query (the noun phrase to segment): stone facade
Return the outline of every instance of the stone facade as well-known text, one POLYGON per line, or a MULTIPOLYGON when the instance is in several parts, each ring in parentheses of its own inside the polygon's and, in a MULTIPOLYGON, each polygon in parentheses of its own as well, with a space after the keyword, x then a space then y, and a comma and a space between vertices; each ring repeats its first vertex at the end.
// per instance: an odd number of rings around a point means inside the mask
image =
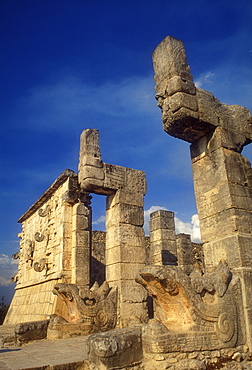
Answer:
POLYGON ((60 303, 52 292, 56 283, 73 283, 81 287, 89 287, 89 265, 88 261, 90 257, 90 219, 89 194, 81 191, 78 185, 77 176, 73 171, 65 170, 48 189, 19 220, 22 225, 22 231, 20 235, 20 253, 14 257, 19 259, 16 289, 11 305, 5 320, 5 324, 14 324, 24 322, 48 319, 50 315, 60 310, 60 303))

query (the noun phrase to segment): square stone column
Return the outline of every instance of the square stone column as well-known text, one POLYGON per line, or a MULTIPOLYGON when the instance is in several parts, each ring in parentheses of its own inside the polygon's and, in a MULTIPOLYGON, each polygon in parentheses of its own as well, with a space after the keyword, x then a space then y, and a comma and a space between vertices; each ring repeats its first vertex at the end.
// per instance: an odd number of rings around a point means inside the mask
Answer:
POLYGON ((159 210, 150 214, 150 264, 165 265, 177 265, 177 256, 176 237, 175 233, 174 212, 163 210, 159 210))
POLYGON ((145 237, 143 227, 144 220, 143 201, 146 190, 146 182, 145 173, 142 171, 105 163, 101 159, 99 143, 99 134, 98 130, 92 129, 87 129, 81 134, 80 147, 79 178, 79 182, 82 189, 93 193, 107 196, 106 215, 106 249, 105 253, 106 261, 106 279, 110 286, 118 289, 118 302, 117 327, 124 327, 133 324, 145 322, 147 319, 147 295, 144 289, 135 282, 135 278, 139 271, 146 263, 145 237))
POLYGON ((240 276, 242 291, 242 303, 247 334, 249 344, 252 349, 252 172, 250 162, 233 148, 230 144, 231 133, 221 128, 217 128, 211 138, 205 137, 192 144, 191 148, 192 164, 196 199, 201 227, 201 233, 203 244, 206 271, 213 271, 219 260, 226 260, 233 274, 240 276))
POLYGON ((143 211, 143 196, 140 194, 136 194, 123 190, 119 190, 114 194, 107 197, 106 225, 106 279, 110 285, 118 288, 119 295, 118 322, 118 327, 124 327, 138 323, 146 322, 147 318, 146 298, 147 298, 145 291, 135 282, 135 278, 140 269, 144 267, 146 263, 145 234, 142 227, 144 222, 143 211))

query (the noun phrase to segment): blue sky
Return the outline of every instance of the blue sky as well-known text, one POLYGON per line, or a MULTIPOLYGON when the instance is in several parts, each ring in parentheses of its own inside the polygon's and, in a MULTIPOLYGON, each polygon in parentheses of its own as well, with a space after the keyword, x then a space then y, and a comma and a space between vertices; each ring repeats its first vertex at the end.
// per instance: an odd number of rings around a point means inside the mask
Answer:
MULTIPOLYGON (((148 187, 145 203, 146 217, 153 208, 162 207, 175 212, 178 232, 197 232, 197 218, 190 218, 197 213, 194 197, 188 144, 165 134, 162 129, 160 111, 156 106, 151 55, 154 49, 165 36, 170 35, 182 40, 185 44, 188 60, 197 85, 213 93, 224 103, 243 105, 252 110, 252 0, 229 1, 223 0, 179 0, 173 1, 147 0, 0 0, 1 54, 1 101, 0 114, 1 124, 0 147, 1 152, 0 269, 0 294, 8 298, 13 291, 13 285, 8 282, 17 267, 10 256, 18 250, 17 234, 22 229, 16 221, 29 207, 66 168, 77 171, 80 132, 86 128, 100 129, 100 142, 103 161, 146 171, 148 187)), ((102 228, 106 199, 94 195, 93 201, 94 217, 94 228, 102 228)), ((252 161, 252 149, 249 145, 243 152, 252 161)))

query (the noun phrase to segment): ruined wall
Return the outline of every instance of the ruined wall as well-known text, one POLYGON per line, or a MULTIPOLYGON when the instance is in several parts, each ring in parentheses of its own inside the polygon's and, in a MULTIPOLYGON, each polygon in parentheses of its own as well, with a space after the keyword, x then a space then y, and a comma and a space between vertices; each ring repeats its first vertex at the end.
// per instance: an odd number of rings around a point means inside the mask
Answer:
POLYGON ((18 221, 22 223, 22 231, 20 235, 20 252, 13 257, 19 258, 16 290, 4 324, 11 324, 29 321, 44 320, 54 313, 57 297, 52 293, 54 285, 59 282, 70 283, 89 284, 89 263, 85 263, 89 258, 89 221, 89 210, 80 200, 80 194, 78 190, 77 175, 72 171, 66 170, 18 221))

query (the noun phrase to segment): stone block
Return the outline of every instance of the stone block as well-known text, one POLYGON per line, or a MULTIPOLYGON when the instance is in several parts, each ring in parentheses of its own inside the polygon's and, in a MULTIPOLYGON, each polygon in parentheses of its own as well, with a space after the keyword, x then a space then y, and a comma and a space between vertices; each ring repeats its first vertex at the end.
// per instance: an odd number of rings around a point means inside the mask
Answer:
POLYGON ((115 263, 145 263, 146 259, 146 251, 144 247, 136 247, 128 246, 126 243, 125 245, 121 244, 120 246, 116 246, 107 250, 106 251, 106 264, 109 265, 115 263))
POLYGON ((80 203, 73 205, 73 216, 80 215, 80 216, 84 216, 88 217, 89 216, 91 211, 90 210, 87 206, 84 205, 86 204, 80 203))
POLYGON ((251 167, 250 163, 247 158, 243 157, 241 154, 230 150, 224 149, 225 157, 225 162, 228 179, 229 182, 243 186, 247 186, 248 182, 248 177, 251 167))
POLYGON ((252 214, 246 211, 239 209, 232 208, 225 211, 217 213, 212 216, 206 218, 200 219, 201 231, 201 235, 203 243, 209 242, 214 239, 224 238, 229 236, 238 232, 246 234, 251 234, 252 218, 252 214))
POLYGON ((207 217, 223 211, 227 210, 231 208, 237 208, 248 211, 252 208, 252 189, 247 187, 242 186, 233 184, 221 183, 207 192, 203 192, 197 196, 198 210, 201 218, 207 217))
POLYGON ((75 215, 77 216, 73 216, 73 226, 72 230, 74 231, 77 230, 87 230, 91 229, 90 220, 87 216, 81 215, 75 215))
POLYGON ((96 334, 89 337, 89 361, 98 369, 112 369, 125 367, 132 366, 141 361, 143 357, 141 338, 141 328, 127 328, 125 329, 116 330, 108 332, 96 334))
MULTIPOLYGON (((82 153, 81 162, 81 167, 88 166, 99 168, 103 168, 103 163, 101 159, 90 155, 83 155, 82 153)), ((95 149, 93 150, 97 151, 97 147, 86 146, 85 148, 87 151, 91 149, 91 150, 95 149)))
POLYGON ((116 285, 120 287, 119 289, 121 293, 122 297, 122 302, 137 303, 141 302, 145 302, 147 298, 147 293, 145 289, 134 281, 133 280, 129 281, 122 280, 116 282, 116 285))
POLYGON ((92 184, 95 185, 100 184, 98 185, 103 186, 104 180, 105 177, 103 168, 99 168, 87 165, 82 167, 81 166, 79 173, 79 181, 83 190, 84 189, 86 188, 82 185, 89 184, 92 191, 92 184))
POLYGON ((139 226, 143 226, 144 222, 144 212, 142 207, 124 204, 117 204, 112 208, 108 209, 106 213, 106 227, 107 229, 114 225, 121 223, 124 223, 139 226))
POLYGON ((122 189, 118 189, 116 192, 108 196, 106 202, 106 209, 107 209, 111 208, 117 204, 121 203, 136 206, 143 207, 144 205, 144 196, 142 193, 136 192, 135 193, 128 190, 122 189))
MULTIPOLYGON (((73 208, 71 204, 65 203, 62 210, 62 214, 60 219, 60 223, 62 220, 62 223, 71 223, 72 221, 72 212, 73 208)), ((54 224, 56 224, 58 220, 56 219, 55 219, 51 222, 54 224)), ((57 218, 59 217, 57 216, 56 216, 57 218)))
POLYGON ((80 149, 83 154, 92 156, 96 158, 100 158, 100 154, 99 137, 99 131, 96 129, 87 129, 83 130, 80 136, 80 149))
POLYGON ((160 83, 161 85, 165 79, 165 81, 170 79, 174 76, 179 76, 186 80, 192 81, 192 76, 190 73, 190 68, 187 63, 186 55, 183 42, 168 35, 156 48, 153 53, 153 61, 155 73, 155 77, 154 78, 158 89, 160 83))
POLYGON ((148 320, 147 310, 147 306, 146 302, 136 302, 132 303, 128 302, 121 302, 120 307, 120 312, 122 327, 127 327, 127 326, 143 324, 147 322, 148 320))
POLYGON ((115 246, 119 246, 122 242, 122 244, 126 244, 129 246, 134 246, 138 247, 143 246, 145 241, 145 237, 143 228, 135 225, 125 224, 121 224, 119 225, 112 225, 114 226, 107 227, 106 242, 106 249, 112 248, 115 246))
POLYGON ((252 308, 250 307, 251 308, 247 308, 246 312, 247 318, 247 323, 246 327, 247 331, 247 346, 248 344, 249 348, 252 348, 252 308))
POLYGON ((166 251, 175 254, 173 255, 177 255, 177 250, 176 241, 174 240, 168 240, 157 242, 151 243, 150 248, 150 254, 154 254, 161 253, 161 255, 163 251, 166 251))
POLYGON ((223 150, 218 150, 202 157, 198 160, 194 160, 192 164, 194 182, 195 186, 196 193, 205 193, 212 190, 214 188, 219 184, 227 182, 227 177, 225 165, 225 158, 223 150))
POLYGON ((225 238, 221 238, 203 245, 204 254, 206 267, 209 269, 215 268, 221 259, 222 259, 227 261, 228 265, 231 270, 241 266, 251 267, 252 263, 251 264, 252 259, 251 250, 252 236, 248 235, 236 234, 237 235, 228 236, 225 238))
POLYGON ((108 282, 113 281, 122 280, 135 280, 136 275, 138 274, 141 268, 145 265, 144 261, 141 263, 130 263, 132 264, 126 263, 121 263, 107 264, 106 273, 106 279, 108 282))
POLYGON ((151 232, 157 229, 167 229, 171 230, 175 232, 174 212, 172 212, 164 210, 159 210, 150 214, 150 232, 151 232))
POLYGON ((174 241, 176 240, 176 236, 174 231, 173 230, 165 229, 156 229, 156 230, 150 233, 150 242, 153 243, 161 241, 174 241))
POLYGON ((68 252, 69 253, 65 252, 62 260, 62 266, 63 270, 69 270, 71 269, 71 265, 72 253, 68 252))
POLYGON ((116 190, 121 188, 125 186, 126 168, 124 167, 104 163, 104 171, 105 175, 104 182, 104 188, 106 188, 116 190))
MULTIPOLYGON (((249 268, 240 268, 234 269, 235 273, 236 274, 240 276, 242 280, 243 290, 244 300, 243 305, 246 310, 252 309, 252 266, 249 268)), ((249 323, 252 324, 252 321, 249 323)))
POLYGON ((169 99, 169 105, 172 112, 176 112, 178 110, 182 107, 197 112, 198 108, 198 105, 196 97, 193 95, 177 92, 178 93, 174 93, 169 99))
POLYGON ((145 172, 138 170, 127 168, 126 169, 126 174, 125 185, 125 189, 133 193, 140 193, 144 195, 145 195, 147 190, 146 177, 145 172))
POLYGON ((79 230, 72 233, 72 240, 73 246, 89 246, 90 242, 90 238, 89 231, 88 231, 79 230))
POLYGON ((246 137, 242 134, 237 132, 237 130, 235 130, 236 132, 230 130, 223 127, 216 127, 215 131, 214 132, 211 137, 207 146, 207 152, 211 152, 220 148, 221 147, 239 152, 240 152, 243 146, 246 141, 246 137))
POLYGON ((178 92, 183 92, 188 94, 195 95, 196 93, 196 89, 194 84, 193 81, 189 80, 182 79, 182 78, 178 76, 174 76, 167 81, 165 88, 166 93, 170 96, 178 92))

